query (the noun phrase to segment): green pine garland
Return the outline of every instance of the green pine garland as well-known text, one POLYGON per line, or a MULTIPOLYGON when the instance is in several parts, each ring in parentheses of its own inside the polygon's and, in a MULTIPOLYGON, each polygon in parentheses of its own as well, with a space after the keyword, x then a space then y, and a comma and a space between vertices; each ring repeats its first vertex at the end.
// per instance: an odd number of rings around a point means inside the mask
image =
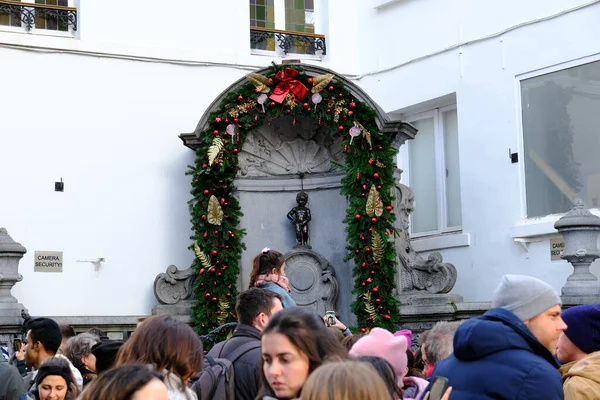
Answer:
POLYGON ((233 183, 238 169, 238 155, 249 131, 283 116, 296 117, 310 115, 317 123, 329 127, 342 135, 345 160, 342 193, 350 201, 345 220, 348 254, 345 261, 354 259, 354 293, 358 296, 352 307, 362 332, 378 325, 394 332, 399 322, 398 301, 393 297, 397 260, 392 236, 395 217, 391 208, 394 162, 397 150, 392 147, 390 138, 379 131, 375 122, 376 112, 366 104, 353 98, 342 82, 334 78, 319 92, 323 100, 316 106, 311 100, 311 89, 325 77, 309 77, 301 66, 273 65, 265 76, 253 75, 247 83, 228 93, 216 111, 210 114, 208 126, 201 133, 202 144, 197 148, 195 165, 189 167, 188 174, 192 175, 192 219, 197 256, 194 268, 198 275, 194 282, 195 300, 193 304, 191 318, 194 329, 200 334, 206 334, 223 323, 235 320, 234 308, 240 259, 245 246, 242 240, 246 232, 239 228, 241 213, 240 205, 233 195, 235 188, 233 183), (279 83, 276 74, 291 67, 299 72, 293 79, 301 82, 309 91, 301 101, 290 94, 281 104, 267 98, 263 105, 257 103, 262 90, 268 97, 279 83), (384 207, 379 216, 367 216, 366 204, 372 185, 377 189, 384 207), (350 142, 349 130, 356 126, 354 133, 361 132, 350 142), (235 137, 226 132, 228 125, 235 127, 235 137), (384 240, 372 241, 377 234, 384 240), (372 247, 376 241, 379 248, 374 252, 372 247), (209 204, 212 195, 216 198, 209 204))

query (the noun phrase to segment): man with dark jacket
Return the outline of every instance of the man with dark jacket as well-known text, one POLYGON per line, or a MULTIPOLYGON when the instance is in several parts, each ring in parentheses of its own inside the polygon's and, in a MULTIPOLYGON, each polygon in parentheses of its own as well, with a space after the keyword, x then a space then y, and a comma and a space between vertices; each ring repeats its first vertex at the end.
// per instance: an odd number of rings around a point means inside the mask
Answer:
POLYGON ((234 367, 235 391, 235 400, 255 400, 260 384, 260 373, 262 357, 260 343, 262 331, 266 326, 273 314, 283 309, 280 295, 269 290, 253 287, 239 294, 236 303, 236 311, 239 323, 230 339, 216 344, 208 353, 208 357, 229 359, 234 367))
POLYGON ((24 383, 20 374, 16 367, 12 366, 1 357, 0 358, 0 399, 13 400, 18 400, 20 396, 26 393, 24 386, 24 383))
POLYGON ((432 379, 438 376, 446 377, 453 389, 451 396, 452 400, 488 399, 525 400, 539 399, 548 400, 560 400, 564 399, 561 377, 557 369, 558 365, 553 356, 560 335, 567 327, 561 318, 561 301, 554 289, 542 281, 531 277, 515 275, 505 275, 493 295, 492 308, 481 317, 468 320, 459 327, 454 338, 454 351, 451 356, 437 364, 433 372, 432 379))

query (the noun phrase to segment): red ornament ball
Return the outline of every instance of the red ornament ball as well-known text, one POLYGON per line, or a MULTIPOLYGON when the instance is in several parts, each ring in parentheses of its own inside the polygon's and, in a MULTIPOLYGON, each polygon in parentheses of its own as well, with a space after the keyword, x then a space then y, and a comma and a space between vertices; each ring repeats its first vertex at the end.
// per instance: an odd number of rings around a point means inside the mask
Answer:
POLYGON ((285 111, 287 112, 285 113, 290 114, 291 112, 291 110, 289 109, 285 111))
POLYGON ((212 256, 216 256, 218 253, 218 251, 216 250, 212 250, 211 253, 212 256))
POLYGON ((361 197, 365 197, 365 193, 361 193, 361 197))
POLYGON ((341 98, 343 97, 343 93, 339 93, 338 97, 341 98))
POLYGON ((338 130, 339 132, 343 132, 345 128, 343 127, 345 126, 340 125, 339 127, 338 125, 338 130))
POLYGON ((372 283, 373 282, 372 278, 369 277, 367 280, 368 283, 372 283))
MULTIPOLYGON (((221 277, 219 276, 222 276, 222 274, 223 273, 219 272, 218 271, 217 276, 221 277)), ((215 283, 216 285, 216 282, 215 283)))
POLYGON ((256 122, 258 121, 258 116, 254 116, 253 121, 256 122))
POLYGON ((362 287, 366 287, 366 283, 364 282, 362 282, 361 285, 362 287))
POLYGON ((375 271, 373 270, 371 270, 370 273, 371 275, 375 275, 375 271))
POLYGON ((208 195, 210 193, 209 190, 207 190, 207 189, 203 191, 204 195, 208 195))
POLYGON ((201 217, 202 220, 205 220, 206 219, 206 215, 203 214, 201 217))
POLYGON ((354 114, 354 113, 351 109, 348 113, 348 116, 353 116, 354 114))
POLYGON ((360 329, 361 333, 366 333, 367 332, 366 328, 362 328, 360 329))
POLYGON ((202 164, 202 168, 204 169, 208 168, 208 165, 206 164, 202 164))
POLYGON ((216 117, 215 120, 216 123, 219 123, 223 120, 219 117, 216 117))
POLYGON ((206 239, 208 235, 206 232, 204 232, 203 237, 203 239, 206 239))
POLYGON ((334 86, 332 85, 328 87, 328 89, 330 92, 335 90, 334 86))
POLYGON ((326 111, 328 113, 332 112, 330 111, 332 110, 328 108, 326 111))
POLYGON ((214 130, 213 133, 214 136, 217 136, 221 133, 217 130, 214 130))
POLYGON ((361 217, 361 215, 359 214, 357 214, 353 217, 357 220, 359 220, 361 217))
POLYGON ((378 297, 375 301, 377 305, 378 303, 378 306, 381 302, 381 299, 379 298, 378 297))
POLYGON ((228 289, 230 289, 231 291, 232 286, 230 285, 228 285, 228 289))
POLYGON ((227 296, 229 299, 231 297, 231 293, 227 293, 226 297, 227 296))
POLYGON ((273 84, 273 80, 274 79, 270 78, 269 77, 268 82, 270 85, 273 84))
POLYGON ((377 223, 378 219, 375 217, 374 216, 371 220, 372 223, 377 223))
POLYGON ((380 176, 379 173, 375 172, 373 175, 374 180, 375 179, 379 179, 380 176))
POLYGON ((356 254, 359 254, 360 252, 359 248, 358 250, 357 248, 355 251, 356 254))
POLYGON ((387 205, 389 206, 386 206, 386 210, 389 212, 390 212, 394 209, 393 208, 391 205, 387 205))
POLYGON ((275 107, 276 104, 273 100, 270 104, 271 107, 275 107))
POLYGON ((375 287, 372 289, 372 293, 377 294, 379 293, 379 291, 378 287, 375 287))
POLYGON ((381 185, 378 185, 377 188, 377 190, 381 190, 382 189, 381 185))
POLYGON ((303 103, 303 107, 306 109, 308 109, 309 105, 308 103, 303 103))
POLYGON ((217 302, 219 300, 215 297, 214 296, 211 300, 214 302, 217 302))
POLYGON ((238 148, 234 148, 233 151, 234 154, 238 154, 239 153, 239 149, 238 148))
POLYGON ((368 162, 369 165, 373 165, 374 161, 373 159, 369 159, 368 162))
POLYGON ((237 99, 239 100, 237 101, 243 101, 244 99, 245 98, 241 95, 239 95, 237 99))
POLYGON ((313 78, 311 77, 310 76, 307 80, 308 83, 311 84, 313 83, 313 78))
POLYGON ((239 123, 239 119, 238 118, 234 118, 234 123, 238 124, 239 123))
POLYGON ((362 268, 366 268, 367 263, 365 262, 363 262, 361 266, 362 268))
POLYGON ((213 267, 211 267, 209 270, 210 273, 213 273, 217 270, 213 267))
POLYGON ((384 150, 383 149, 383 148, 380 144, 378 147, 379 152, 380 151, 384 150))
POLYGON ((206 269, 202 268, 199 270, 199 274, 201 274, 205 272, 205 270, 206 269))
POLYGON ((211 296, 211 294, 210 293, 206 293, 205 296, 206 298, 210 298, 211 296))
POLYGON ((371 248, 367 247, 366 246, 365 251, 366 253, 370 253, 371 252, 371 248))

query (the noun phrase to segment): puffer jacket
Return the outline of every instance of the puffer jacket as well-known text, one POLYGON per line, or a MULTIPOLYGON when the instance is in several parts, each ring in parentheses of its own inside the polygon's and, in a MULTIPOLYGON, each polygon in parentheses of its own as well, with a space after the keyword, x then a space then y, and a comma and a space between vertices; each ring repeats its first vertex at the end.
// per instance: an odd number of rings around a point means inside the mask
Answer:
POLYGON ((498 307, 490 310, 480 317, 470 319, 461 325, 456 332, 453 343, 454 351, 452 355, 436 364, 431 380, 438 376, 447 377, 452 388, 451 400, 499 400, 560 400, 564 399, 561 376, 558 370, 558 364, 548 349, 541 344, 523 322, 512 312, 498 307))

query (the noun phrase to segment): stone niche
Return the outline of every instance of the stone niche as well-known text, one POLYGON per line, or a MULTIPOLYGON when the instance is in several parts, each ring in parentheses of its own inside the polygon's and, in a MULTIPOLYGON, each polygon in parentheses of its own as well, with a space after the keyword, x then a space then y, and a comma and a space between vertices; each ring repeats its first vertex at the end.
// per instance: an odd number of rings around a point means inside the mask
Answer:
POLYGON ((253 259, 265 246, 285 254, 292 288, 292 295, 299 304, 313 308, 320 313, 331 310, 337 311, 343 320, 350 321, 353 317, 349 310, 353 282, 351 274, 352 266, 343 261, 345 254, 345 227, 343 223, 348 202, 340 193, 342 172, 335 163, 344 160, 338 135, 320 126, 309 118, 294 118, 285 116, 254 130, 249 134, 239 155, 240 171, 236 180, 237 195, 244 213, 240 225, 248 232, 244 240, 248 249, 242 253, 240 280, 242 290, 248 287, 253 259), (312 218, 309 224, 310 245, 312 249, 294 249, 296 242, 293 224, 285 216, 296 204, 296 194, 302 190, 308 193, 309 199, 307 206, 311 211, 312 218))

